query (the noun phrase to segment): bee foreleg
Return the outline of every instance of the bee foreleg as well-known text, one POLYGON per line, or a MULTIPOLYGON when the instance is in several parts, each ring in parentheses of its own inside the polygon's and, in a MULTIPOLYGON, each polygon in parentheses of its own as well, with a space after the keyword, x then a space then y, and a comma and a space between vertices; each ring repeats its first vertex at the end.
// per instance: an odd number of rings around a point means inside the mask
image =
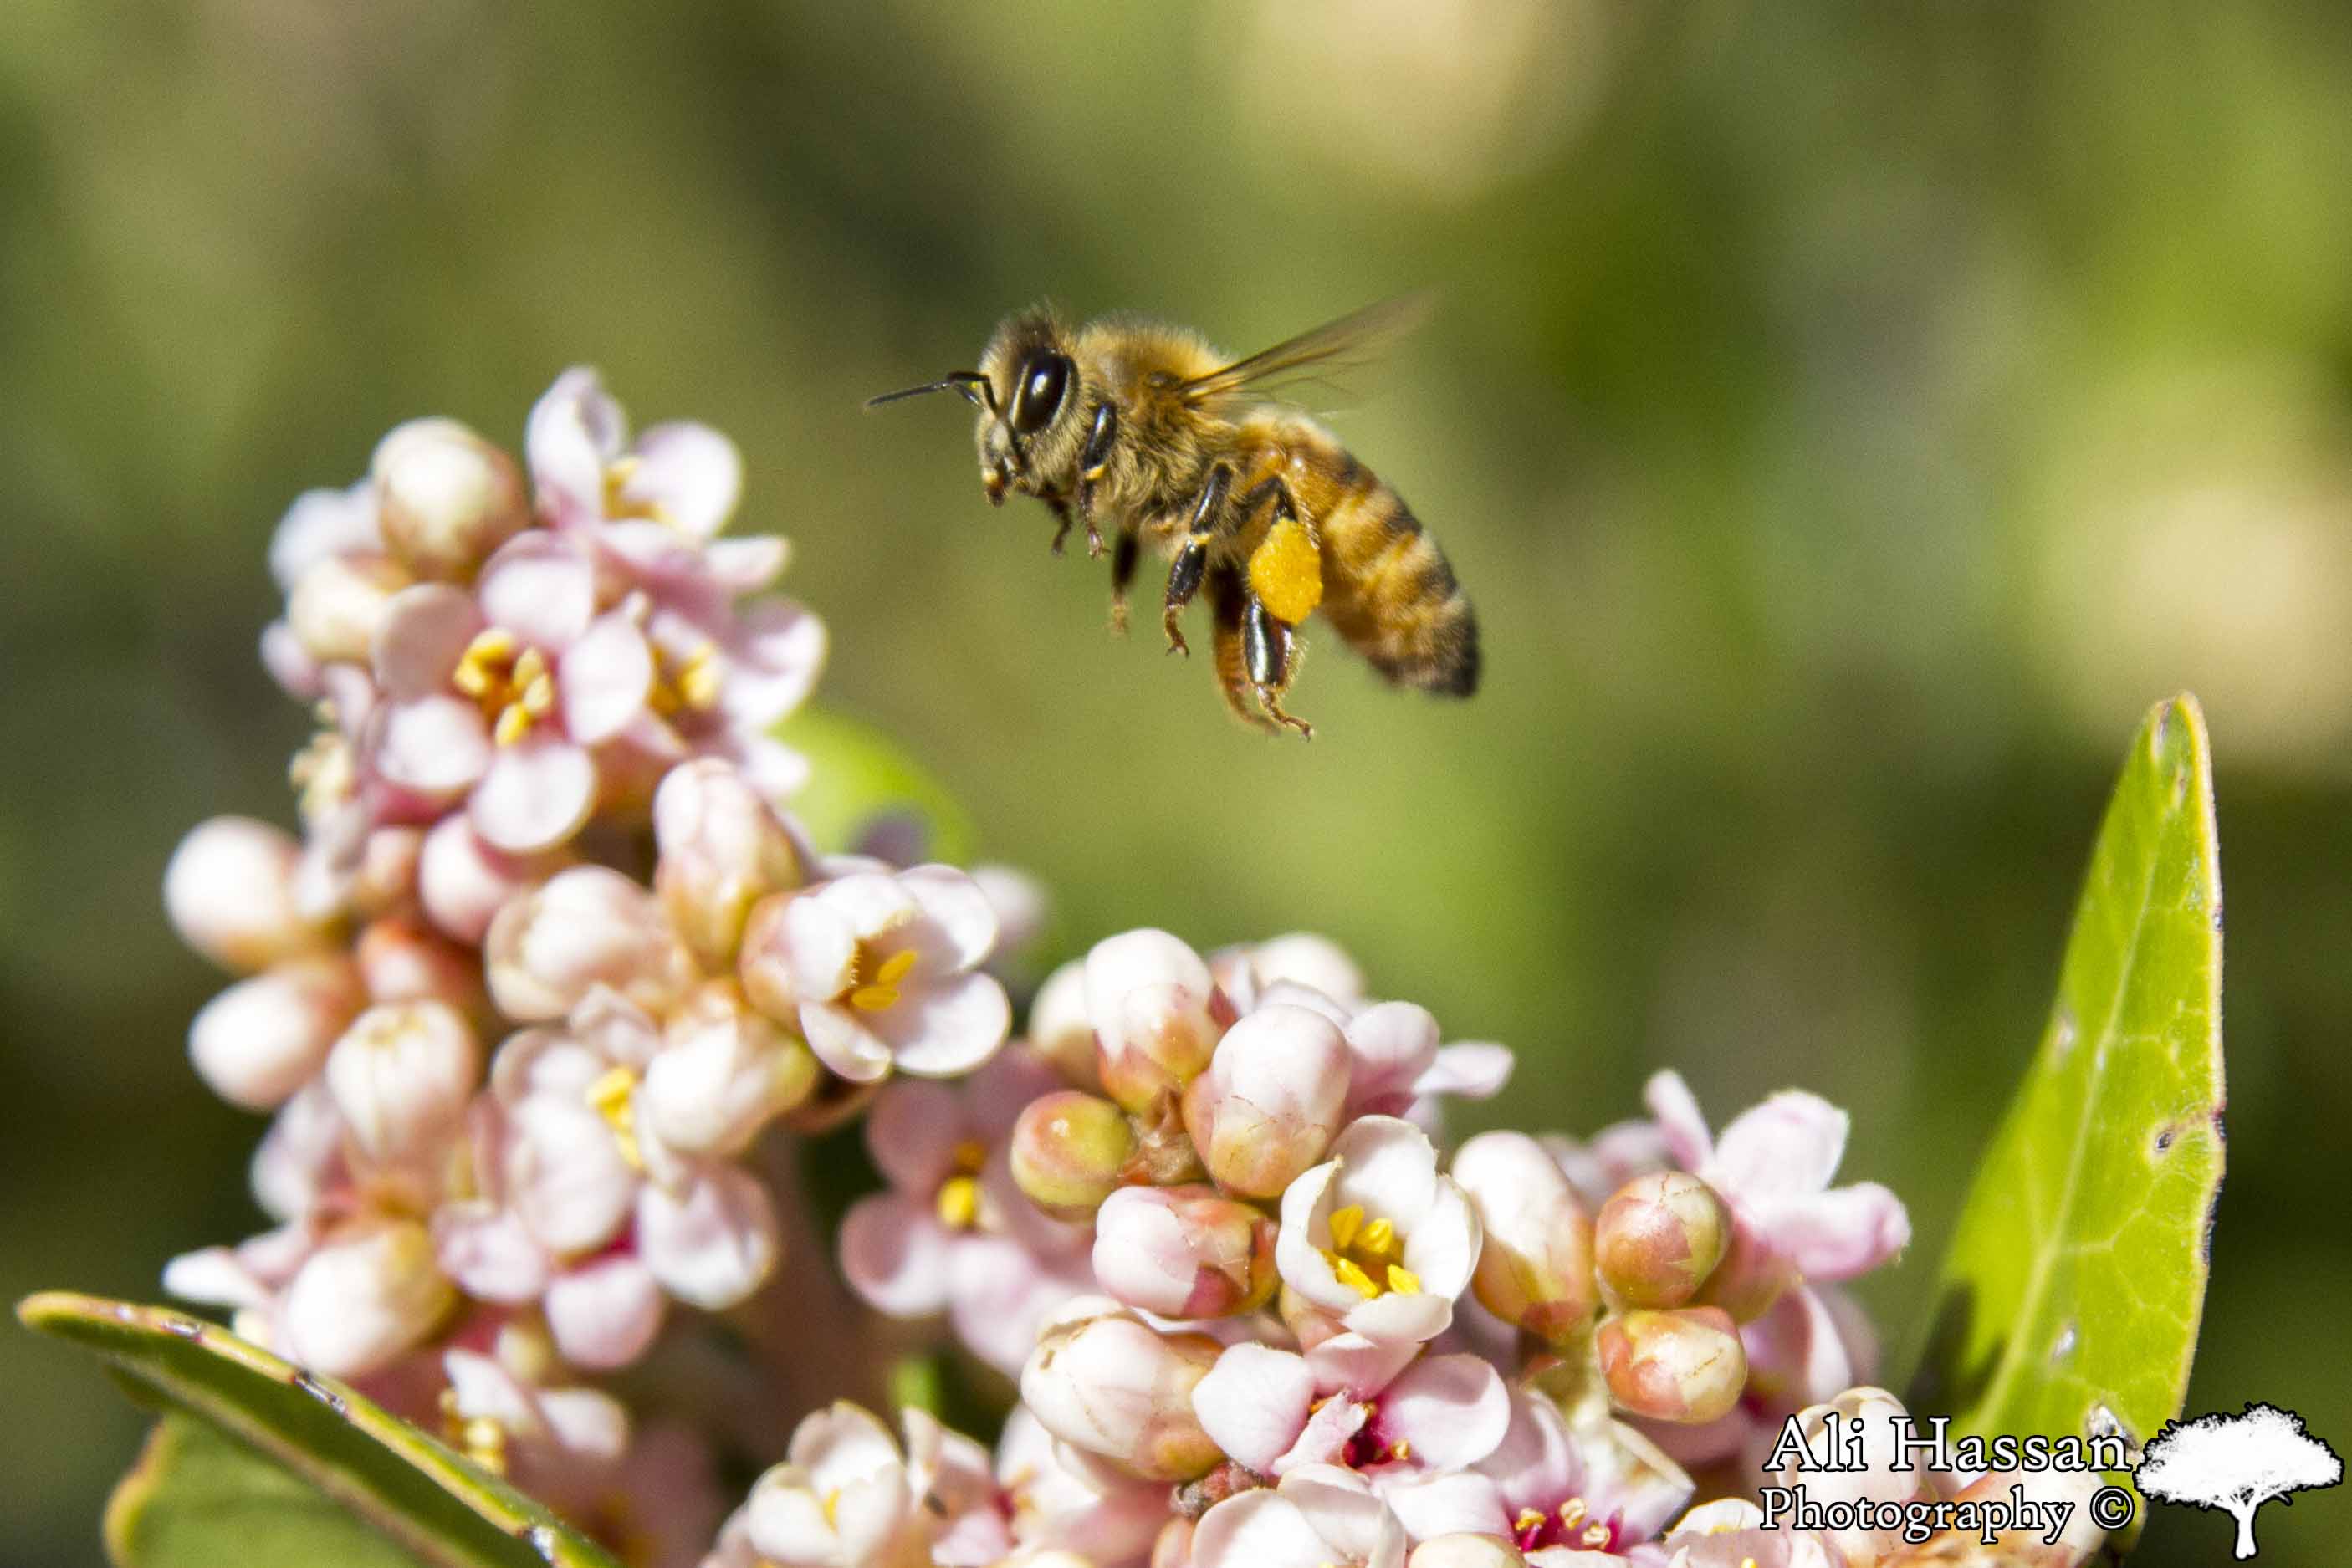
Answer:
POLYGON ((1115 405, 1108 400, 1097 406, 1088 435, 1081 453, 1076 496, 1078 512, 1088 522, 1090 544, 1095 554, 1100 554, 1098 538, 1095 533, 1092 521, 1095 487, 1106 473, 1119 423, 1115 405))
POLYGON ((1068 505, 1056 497, 1039 497, 1056 518, 1057 526, 1050 544, 1050 552, 1056 556, 1063 554, 1066 539, 1073 525, 1074 520, 1068 505))
POLYGON ((1171 652, 1189 654, 1189 647, 1178 625, 1181 613, 1198 591, 1208 562, 1208 548, 1215 537, 1215 528, 1223 510, 1232 479, 1231 468, 1221 463, 1213 466, 1194 505, 1185 539, 1170 569, 1163 613, 1163 628, 1171 652))
POLYGON ((1118 535, 1113 549, 1111 574, 1112 580, 1111 623, 1114 632, 1124 636, 1128 627, 1128 594, 1139 561, 1139 538, 1133 528, 1123 528, 1118 535))
POLYGON ((1246 595, 1242 624, 1242 644, 1247 676, 1266 713, 1277 723, 1295 728, 1306 738, 1312 738, 1312 725, 1286 712, 1280 704, 1303 659, 1304 647, 1291 626, 1271 614, 1254 591, 1246 595))

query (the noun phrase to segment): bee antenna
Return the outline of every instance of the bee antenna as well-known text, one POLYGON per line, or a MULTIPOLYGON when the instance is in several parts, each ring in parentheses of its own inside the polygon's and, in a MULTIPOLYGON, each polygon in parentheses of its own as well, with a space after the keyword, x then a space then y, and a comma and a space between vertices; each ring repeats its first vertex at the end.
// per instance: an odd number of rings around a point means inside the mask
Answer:
POLYGON ((992 385, 985 375, 976 371, 957 371, 937 381, 879 395, 866 400, 865 406, 869 409, 898 401, 942 391, 954 391, 976 406, 983 407, 992 413, 996 411, 992 385))

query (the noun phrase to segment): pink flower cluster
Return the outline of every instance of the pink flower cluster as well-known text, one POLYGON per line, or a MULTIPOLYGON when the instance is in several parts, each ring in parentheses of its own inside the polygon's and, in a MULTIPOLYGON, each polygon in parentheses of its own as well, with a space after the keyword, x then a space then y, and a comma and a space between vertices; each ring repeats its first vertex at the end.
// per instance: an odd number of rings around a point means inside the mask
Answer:
MULTIPOLYGON (((719 538, 737 501, 741 465, 726 438, 698 424, 657 425, 635 439, 591 371, 564 374, 530 416, 527 468, 454 421, 415 421, 384 438, 366 481, 299 500, 270 552, 289 600, 263 650, 281 685, 315 705, 324 727, 295 762, 303 837, 245 818, 207 821, 185 839, 166 873, 166 905, 190 945, 242 977, 198 1013, 189 1042, 198 1073, 228 1101, 275 1115, 253 1166, 254 1191, 277 1228, 237 1246, 188 1253, 165 1272, 174 1294, 233 1310, 239 1332, 319 1372, 352 1379, 558 1501, 600 1513, 703 1462, 681 1432, 635 1444, 625 1408, 585 1380, 643 1358, 677 1306, 716 1312, 747 1300, 777 1269, 783 1228, 749 1155, 772 1124, 819 1124, 859 1105, 894 1071, 957 1074, 985 1061, 1008 1033, 1008 998, 981 967, 997 947, 998 918, 982 885, 957 869, 818 856, 781 806, 806 769, 769 731, 810 692, 824 653, 821 624, 789 601, 760 597, 784 562, 782 539, 719 538)), ((692 1562, 716 1515, 663 1503, 665 1562, 692 1562)))
MULTIPOLYGON (((896 1082, 875 1101, 866 1134, 890 1188, 852 1210, 841 1238, 845 1270, 871 1304, 899 1316, 944 1312, 965 1347, 1018 1376, 1020 1399, 994 1456, 909 1410, 905 1443, 851 1406, 811 1417, 727 1526, 707 1568, 1040 1564, 1168 1568, 1554 1568, 1626 1562, 1648 1568, 1927 1562, 1952 1542, 1906 1543, 1892 1532, 1766 1530, 1754 1504, 1734 1498, 1686 1510, 1699 1486, 1680 1461, 1719 1466, 1787 1416, 1885 1421, 1892 1397, 1867 1386, 1873 1351, 1860 1314, 1832 1284, 1892 1259, 1909 1236, 1903 1206, 1879 1186, 1832 1186, 1846 1132, 1843 1115, 1810 1094, 1777 1094, 1711 1139, 1679 1077, 1660 1073, 1648 1091, 1654 1119, 1621 1124, 1585 1145, 1491 1131, 1444 1154, 1437 1113, 1445 1095, 1494 1093, 1510 1069, 1499 1047, 1443 1046, 1435 1019, 1412 1004, 1368 1001, 1354 967, 1327 942, 1300 936, 1204 958, 1165 932, 1114 936, 1046 982, 1023 1039, 962 1085, 896 1082)), ((1890 1502, 1935 1496, 1972 1478, 1872 1477, 1859 1483, 1890 1502)), ((2077 1563, 2096 1540, 2013 1543, 2024 1563, 2077 1563)))
MULTIPOLYGON (((689 423, 629 430, 590 371, 571 371, 530 413, 522 465, 453 421, 419 420, 387 435, 362 483, 297 502, 270 551, 288 601, 262 643, 268 668, 321 725, 294 765, 302 834, 228 817, 193 831, 166 873, 166 904, 190 945, 240 977, 195 1018, 189 1050, 200 1076, 231 1103, 273 1114, 252 1178, 274 1229, 173 1260, 167 1288, 234 1312, 237 1332, 316 1371, 349 1379, 650 1564, 744 1568, 1555 1568, 1627 1562, 1649 1568, 1927 1562, 1938 1544, 1766 1529, 1743 1490, 1786 1418, 1887 1420, 1868 1323, 1837 1283, 1889 1261, 1909 1239, 1903 1205, 1877 1185, 1836 1185, 1847 1119, 1814 1095, 1778 1093, 1713 1134, 1678 1076, 1651 1081, 1648 1116, 1580 1143, 1501 1130, 1446 1140, 1447 1102, 1496 1094, 1513 1068, 1502 1046, 1447 1043, 1426 1009, 1372 998, 1348 956, 1311 935, 1203 955, 1161 930, 1114 936, 1045 980, 1019 1039, 996 963, 1037 916, 1039 895, 1014 874, 817 852, 785 810, 809 767, 771 732, 811 691, 825 646, 814 619, 765 591, 784 564, 781 539, 726 537, 742 467, 724 436, 689 423), (879 1312, 945 1324, 1018 1396, 993 1450, 910 1407, 897 1429, 846 1403, 813 1413, 721 1527, 708 1431, 637 1420, 597 1379, 636 1365, 677 1326, 745 1303, 779 1272, 788 1224, 770 1180, 777 1129, 814 1134, 857 1115, 883 1187, 850 1208, 837 1236, 842 1273, 879 1312)), ((1892 1501, 2003 1479, 1892 1476, 1892 1501)), ((781 1349, 818 1374, 840 1348, 814 1337, 781 1349)), ((2015 1558, 2064 1568, 2097 1544, 2074 1542, 2015 1558)))

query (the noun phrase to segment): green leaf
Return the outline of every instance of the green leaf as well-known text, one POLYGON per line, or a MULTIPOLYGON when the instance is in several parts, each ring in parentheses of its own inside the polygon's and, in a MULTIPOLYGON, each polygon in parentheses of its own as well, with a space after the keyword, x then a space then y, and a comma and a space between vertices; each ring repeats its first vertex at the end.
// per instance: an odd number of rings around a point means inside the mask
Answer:
POLYGON ((890 857, 907 863, 929 859, 968 865, 975 848, 971 821, 941 783, 879 731, 834 712, 803 707, 775 730, 777 739, 806 758, 812 766, 810 780, 790 799, 790 807, 822 851, 839 852, 853 849, 869 831, 880 831, 915 841, 894 846, 890 857))
POLYGON ((1978 1172, 1945 1264, 1931 1343, 1913 1394, 1914 1410, 1951 1416, 1958 1434, 2063 1437, 2118 1432, 2137 1445, 2180 1412, 2208 1276, 2208 1231, 2221 1176, 2221 895, 2207 735, 2199 706, 2186 694, 2155 707, 2135 737, 2093 853, 2062 968, 2058 996, 2038 1052, 1978 1172))
POLYGON ((110 1507, 108 1542, 125 1568, 177 1568, 181 1564, 424 1563, 441 1568, 618 1568, 608 1553, 532 1500, 337 1381, 310 1375, 209 1323, 176 1311, 50 1291, 24 1300, 17 1313, 27 1326, 91 1351, 108 1361, 138 1396, 154 1397, 173 1412, 110 1507), (191 1415, 253 1449, 242 1469, 247 1480, 277 1470, 241 1504, 228 1500, 239 1470, 221 1458, 222 1445, 190 1442, 172 1427, 191 1415), (224 1521, 243 1512, 239 1549, 226 1557, 194 1552, 208 1512, 224 1521), (353 1516, 390 1542, 371 1558, 343 1555, 353 1516), (331 1521, 303 1489, 313 1489, 349 1511, 341 1521, 331 1521), (189 1476, 175 1471, 190 1456, 201 1462, 189 1476), (265 1554, 271 1542, 284 1546, 283 1555, 265 1554))
POLYGON ((154 1427, 136 1465, 117 1486, 105 1514, 104 1536, 110 1558, 124 1568, 212 1568, 227 1563, 334 1563, 340 1568, 416 1568, 420 1561, 291 1472, 193 1416, 173 1413, 154 1427))

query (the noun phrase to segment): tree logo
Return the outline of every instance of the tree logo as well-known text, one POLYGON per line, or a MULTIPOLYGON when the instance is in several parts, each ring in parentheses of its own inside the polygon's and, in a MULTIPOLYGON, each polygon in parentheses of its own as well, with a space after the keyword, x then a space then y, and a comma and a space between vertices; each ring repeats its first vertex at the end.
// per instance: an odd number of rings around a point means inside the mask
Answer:
POLYGON ((2170 1502, 2226 1511, 2238 1521, 2235 1556, 2242 1561, 2256 1555, 2252 1517, 2263 1503, 2298 1490, 2336 1486, 2342 1480, 2343 1462, 2325 1442, 2306 1432, 2302 1416, 2269 1404, 2246 1405, 2242 1414, 2213 1413, 2188 1423, 2171 1422, 2146 1445, 2134 1478, 2141 1493, 2170 1502))

